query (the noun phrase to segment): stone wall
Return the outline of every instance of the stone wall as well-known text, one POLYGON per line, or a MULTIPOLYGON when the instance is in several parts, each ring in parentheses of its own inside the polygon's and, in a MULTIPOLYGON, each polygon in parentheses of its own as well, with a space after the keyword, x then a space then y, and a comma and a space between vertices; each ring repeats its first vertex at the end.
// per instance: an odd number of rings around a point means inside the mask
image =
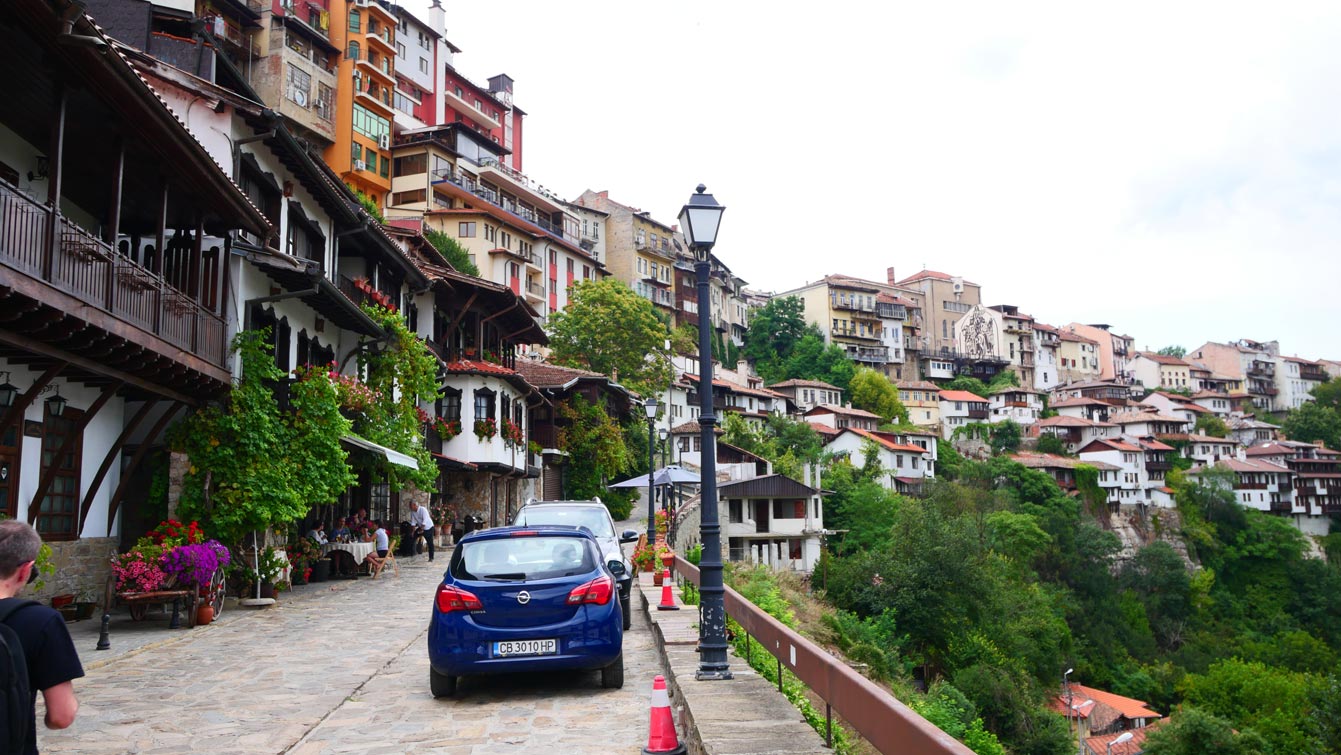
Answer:
POLYGON ((41 591, 29 588, 20 595, 49 604, 53 595, 74 594, 80 600, 88 599, 102 604, 108 579, 111 573, 109 559, 117 550, 118 543, 116 538, 86 538, 75 541, 50 543, 52 550, 52 563, 55 567, 55 572, 43 578, 45 583, 41 591))

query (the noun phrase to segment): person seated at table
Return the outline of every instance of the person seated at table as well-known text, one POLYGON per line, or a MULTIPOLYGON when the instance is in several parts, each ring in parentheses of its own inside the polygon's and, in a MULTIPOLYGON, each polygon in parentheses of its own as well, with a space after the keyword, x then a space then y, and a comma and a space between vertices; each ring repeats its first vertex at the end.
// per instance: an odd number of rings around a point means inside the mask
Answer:
POLYGON ((368 522, 367 513, 366 508, 359 508, 356 513, 348 518, 348 525, 351 530, 356 530, 368 522))
POLYGON ((318 522, 314 528, 308 532, 308 538, 321 545, 327 544, 328 542, 323 523, 318 522))
POLYGON ((372 578, 376 578, 384 566, 390 549, 389 536, 386 530, 379 521, 374 519, 369 521, 369 525, 373 528, 372 539, 375 544, 375 552, 368 555, 365 560, 369 564, 372 578))
POLYGON ((339 517, 336 521, 335 526, 330 536, 331 542, 347 542, 351 536, 351 532, 348 526, 346 526, 346 521, 344 517, 339 517))

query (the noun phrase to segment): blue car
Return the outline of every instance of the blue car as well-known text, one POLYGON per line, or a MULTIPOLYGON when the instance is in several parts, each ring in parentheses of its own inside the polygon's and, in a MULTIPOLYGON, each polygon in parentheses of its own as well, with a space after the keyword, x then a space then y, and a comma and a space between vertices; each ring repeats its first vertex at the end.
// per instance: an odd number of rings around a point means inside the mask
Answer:
POLYGON ((470 533, 459 542, 435 595, 428 637, 431 691, 436 698, 455 694, 461 676, 557 670, 600 670, 602 687, 619 688, 623 685, 622 617, 616 582, 624 566, 618 561, 603 562, 596 539, 586 527, 556 526, 502 527, 470 533))

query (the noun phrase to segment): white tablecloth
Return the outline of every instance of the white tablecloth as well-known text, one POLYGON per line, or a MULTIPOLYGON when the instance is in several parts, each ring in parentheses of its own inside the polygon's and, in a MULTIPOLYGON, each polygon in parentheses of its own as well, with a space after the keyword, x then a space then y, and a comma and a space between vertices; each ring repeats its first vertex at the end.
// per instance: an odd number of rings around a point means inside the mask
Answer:
POLYGON ((333 550, 340 550, 348 552, 354 557, 355 563, 362 563, 365 558, 374 551, 375 544, 371 542, 354 542, 352 543, 329 543, 324 546, 324 553, 328 553, 333 550))

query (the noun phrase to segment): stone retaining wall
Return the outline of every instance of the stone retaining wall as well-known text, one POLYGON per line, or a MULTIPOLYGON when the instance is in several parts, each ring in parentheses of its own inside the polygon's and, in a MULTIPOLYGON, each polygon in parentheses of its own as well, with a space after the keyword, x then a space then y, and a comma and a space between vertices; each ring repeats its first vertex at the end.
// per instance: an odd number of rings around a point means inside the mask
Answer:
POLYGON ((86 598, 102 604, 107 581, 111 573, 109 559, 117 550, 118 542, 116 538, 85 538, 74 541, 49 543, 52 550, 52 563, 55 567, 54 573, 43 578, 45 583, 41 592, 29 587, 20 595, 49 604, 51 596, 65 594, 74 594, 80 601, 86 598))

